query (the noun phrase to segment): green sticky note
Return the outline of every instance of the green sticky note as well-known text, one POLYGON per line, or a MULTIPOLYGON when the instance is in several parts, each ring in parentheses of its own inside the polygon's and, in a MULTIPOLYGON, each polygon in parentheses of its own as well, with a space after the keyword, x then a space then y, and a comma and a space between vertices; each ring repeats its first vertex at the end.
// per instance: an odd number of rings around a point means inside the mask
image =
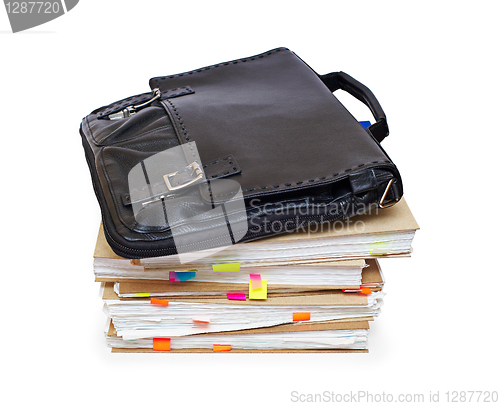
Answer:
POLYGON ((265 280, 261 280, 262 287, 253 289, 252 286, 252 282, 250 279, 249 284, 249 299, 267 300, 267 281, 265 280))
POLYGON ((240 270, 240 263, 225 263, 227 264, 222 264, 212 265, 212 268, 214 272, 236 272, 240 270))

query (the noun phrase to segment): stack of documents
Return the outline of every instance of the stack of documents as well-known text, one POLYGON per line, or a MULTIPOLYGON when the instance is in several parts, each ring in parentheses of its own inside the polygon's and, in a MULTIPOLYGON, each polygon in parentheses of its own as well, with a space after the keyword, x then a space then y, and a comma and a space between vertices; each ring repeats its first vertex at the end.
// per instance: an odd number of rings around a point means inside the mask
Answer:
POLYGON ((94 269, 96 281, 101 282, 101 292, 108 320, 105 331, 107 345, 117 352, 367 352, 369 322, 379 315, 383 300, 384 279, 377 257, 410 256, 412 239, 418 227, 406 203, 403 199, 396 206, 368 215, 360 215, 328 228, 296 232, 253 242, 237 244, 214 252, 205 252, 201 258, 184 264, 175 256, 129 260, 117 256, 107 244, 101 225, 94 255, 94 269))

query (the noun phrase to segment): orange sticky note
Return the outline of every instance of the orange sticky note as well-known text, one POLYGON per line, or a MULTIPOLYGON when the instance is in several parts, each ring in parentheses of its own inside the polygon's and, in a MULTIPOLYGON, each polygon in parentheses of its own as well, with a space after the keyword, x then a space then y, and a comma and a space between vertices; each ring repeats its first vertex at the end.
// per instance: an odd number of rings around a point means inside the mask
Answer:
POLYGON ((214 344, 213 347, 213 352, 226 352, 231 350, 231 345, 226 345, 214 344))
POLYGON ((158 299, 154 298, 151 298, 150 301, 151 304, 159 305, 163 306, 167 306, 169 305, 169 301, 167 300, 158 299))
POLYGON ((367 294, 371 294, 372 292, 370 288, 364 287, 366 288, 354 289, 343 289, 341 290, 345 293, 356 293, 367 294))
POLYGON ((153 338, 153 350, 156 351, 170 351, 171 349, 170 343, 171 339, 169 338, 153 338))
POLYGON ((210 323, 210 319, 211 318, 202 316, 200 317, 195 317, 191 320, 195 323, 210 323))
POLYGON ((310 313, 308 312, 295 312, 297 313, 293 313, 293 321, 309 321, 310 319, 310 313))

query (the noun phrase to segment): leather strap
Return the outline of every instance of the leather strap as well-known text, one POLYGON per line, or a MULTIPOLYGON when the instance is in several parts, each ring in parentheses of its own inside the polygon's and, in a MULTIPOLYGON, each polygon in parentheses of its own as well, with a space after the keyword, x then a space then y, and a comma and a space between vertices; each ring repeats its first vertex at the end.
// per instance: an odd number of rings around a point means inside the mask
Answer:
POLYGON ((369 132, 373 135, 376 140, 380 142, 389 135, 389 131, 385 114, 380 104, 372 92, 364 85, 349 75, 343 72, 333 72, 319 77, 332 93, 337 90, 341 89, 347 92, 357 99, 364 103, 371 111, 376 121, 375 123, 368 127, 369 132))
MULTIPOLYGON (((232 155, 204 164, 202 167, 205 174, 205 179, 209 181, 211 180, 223 178, 241 173, 241 169, 232 155)), ((173 186, 177 186, 188 183, 193 179, 193 169, 188 167, 183 170, 179 170, 176 174, 171 176, 169 180, 173 186)), ((130 193, 126 193, 121 195, 123 205, 128 206, 133 203, 130 196, 130 193)), ((152 186, 157 191, 158 184, 152 186)), ((169 191, 165 188, 164 192, 167 194, 169 191)), ((148 196, 145 200, 149 199, 154 196, 148 196)), ((165 187, 162 181, 161 185, 165 187)))
MULTIPOLYGON (((103 110, 97 114, 97 119, 102 119, 106 118, 110 115, 118 112, 123 109, 134 105, 141 104, 146 102, 152 98, 151 92, 147 92, 149 93, 145 93, 133 96, 127 98, 109 105, 103 110)), ((195 92, 188 86, 183 86, 178 88, 170 89, 162 91, 161 95, 159 100, 163 100, 177 97, 189 94, 193 94, 195 92)))

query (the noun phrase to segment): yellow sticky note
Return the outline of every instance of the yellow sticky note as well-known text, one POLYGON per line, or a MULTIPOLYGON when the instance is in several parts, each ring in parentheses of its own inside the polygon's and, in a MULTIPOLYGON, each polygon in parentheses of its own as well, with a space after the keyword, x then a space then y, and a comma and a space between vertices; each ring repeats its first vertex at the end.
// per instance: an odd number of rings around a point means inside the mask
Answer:
POLYGON ((212 268, 214 272, 236 272, 240 270, 240 263, 225 263, 227 264, 222 264, 212 265, 212 268))
POLYGON ((133 293, 132 292, 131 297, 149 297, 150 295, 150 293, 146 292, 142 292, 144 293, 133 293))
POLYGON ((267 298, 267 281, 265 280, 261 280, 262 287, 253 289, 252 286, 252 282, 250 279, 249 284, 249 299, 253 299, 266 300, 267 298))
POLYGON ((176 270, 175 272, 177 273, 182 272, 197 272, 197 270, 176 270))
POLYGON ((389 242, 387 241, 378 241, 380 242, 375 242, 370 244, 371 250, 368 251, 372 255, 385 255, 390 251, 389 242))

